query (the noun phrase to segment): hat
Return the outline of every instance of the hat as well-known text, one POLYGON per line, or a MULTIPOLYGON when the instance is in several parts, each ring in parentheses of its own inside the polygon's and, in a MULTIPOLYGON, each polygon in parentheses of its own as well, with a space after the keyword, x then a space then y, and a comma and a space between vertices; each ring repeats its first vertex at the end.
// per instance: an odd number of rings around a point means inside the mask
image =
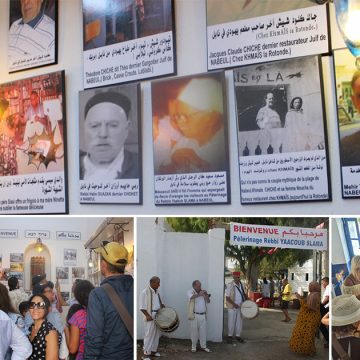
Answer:
POLYGON ((46 274, 41 274, 43 275, 38 274, 40 275, 36 275, 32 277, 32 284, 33 288, 36 284, 39 284, 42 280, 46 278, 46 274))
POLYGON ((177 99, 201 111, 216 111, 222 114, 223 112, 223 96, 222 87, 221 83, 211 78, 195 78, 190 81, 180 94, 177 99))
POLYGON ((127 96, 124 95, 116 92, 110 91, 106 91, 108 92, 103 92, 95 94, 94 96, 90 98, 86 104, 84 112, 85 112, 85 117, 86 117, 90 109, 94 106, 101 103, 112 103, 122 108, 128 117, 130 111, 131 103, 127 96))
POLYGON ((345 294, 347 295, 341 295, 334 298, 332 302, 332 326, 342 326, 351 324, 360 321, 360 302, 355 295, 345 294))
POLYGON ((236 271, 231 274, 236 277, 240 277, 241 273, 242 272, 236 271))
POLYGON ((126 248, 122 245, 116 242, 109 242, 104 245, 104 244, 100 247, 96 248, 94 251, 97 253, 101 254, 104 259, 105 260, 109 263, 115 266, 125 266, 128 262, 128 252, 126 248))

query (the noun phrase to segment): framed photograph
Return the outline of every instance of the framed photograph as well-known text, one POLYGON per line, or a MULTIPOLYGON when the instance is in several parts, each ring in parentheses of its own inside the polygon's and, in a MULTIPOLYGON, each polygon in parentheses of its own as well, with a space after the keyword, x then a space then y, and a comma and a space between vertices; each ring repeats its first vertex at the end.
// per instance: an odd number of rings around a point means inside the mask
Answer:
POLYGON ((357 69, 355 63, 355 58, 348 49, 334 50, 334 60, 338 123, 338 130, 342 186, 342 198, 360 198, 360 149, 358 141, 360 140, 360 73, 357 69))
POLYGON ((66 161, 65 92, 64 70, 52 73, 41 75, 0 85, 0 116, 1 124, 0 147, 0 161, 3 165, 0 169, 0 196, 2 200, 0 206, 0 214, 68 213, 67 189, 65 165, 66 161))
POLYGON ((85 268, 83 267, 73 267, 72 270, 72 279, 85 279, 85 268))
POLYGON ((13 262, 24 262, 24 254, 22 253, 10 253, 10 260, 11 264, 13 262))
POLYGON ((19 0, 9 0, 10 4, 8 43, 8 67, 10 73, 34 68, 57 63, 57 26, 58 0, 33 0, 31 3, 19 0))
POLYGON ((17 278, 19 282, 19 286, 22 287, 23 287, 24 279, 24 272, 10 272, 9 274, 9 278, 11 277, 15 277, 17 278))
POLYGON ((322 82, 319 57, 315 56, 244 67, 233 70, 238 130, 238 141, 241 199, 242 204, 331 200, 326 132, 325 127, 322 82))
POLYGON ((64 249, 64 266, 76 266, 77 264, 77 250, 75 249, 64 249))
POLYGON ((87 90, 80 92, 80 117, 79 121, 80 143, 79 161, 80 167, 80 203, 103 203, 142 204, 142 180, 140 118, 141 114, 140 107, 140 84, 128 84, 99 89, 87 90))
POLYGON ((61 292, 61 295, 67 306, 68 304, 69 306, 70 293, 71 292, 61 292))
POLYGON ((14 262, 10 263, 10 271, 13 272, 23 272, 24 270, 24 263, 22 262, 14 262))
POLYGON ((155 205, 204 204, 225 204, 230 202, 230 191, 227 128, 227 113, 224 88, 225 76, 223 72, 211 73, 153 82, 151 86, 152 102, 155 191, 155 205))
POLYGON ((58 279, 60 283, 64 284, 68 284, 69 282, 69 267, 56 267, 56 279, 58 279))
POLYGON ((318 5, 312 0, 294 0, 290 1, 276 0, 229 0, 225 1, 219 0, 207 0, 207 20, 208 70, 219 69, 259 63, 324 53, 328 53, 329 49, 328 20, 328 5, 318 5))
POLYGON ((84 89, 157 77, 176 73, 175 35, 174 0, 120 0, 116 1, 110 0, 95 1, 91 0, 83 0, 83 37, 84 89))

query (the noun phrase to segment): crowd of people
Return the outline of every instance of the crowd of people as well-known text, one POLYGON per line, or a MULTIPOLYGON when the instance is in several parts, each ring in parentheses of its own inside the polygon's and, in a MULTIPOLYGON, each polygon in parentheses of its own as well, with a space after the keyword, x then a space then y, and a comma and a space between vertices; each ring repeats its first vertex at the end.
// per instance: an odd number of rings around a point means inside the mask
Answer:
POLYGON ((0 283, 0 359, 8 360, 12 359, 45 360, 120 359, 133 360, 133 337, 132 328, 129 324, 133 317, 133 279, 131 275, 125 273, 125 267, 128 261, 128 253, 125 247, 115 242, 106 242, 100 247, 94 250, 101 255, 100 269, 104 279, 99 287, 95 288, 89 280, 78 280, 74 282, 72 290, 74 297, 70 301, 70 306, 65 317, 64 303, 58 282, 54 283, 46 279, 46 275, 35 275, 32 279, 32 293, 30 297, 24 290, 20 289, 18 280, 15 276, 8 279, 8 287, 0 283))

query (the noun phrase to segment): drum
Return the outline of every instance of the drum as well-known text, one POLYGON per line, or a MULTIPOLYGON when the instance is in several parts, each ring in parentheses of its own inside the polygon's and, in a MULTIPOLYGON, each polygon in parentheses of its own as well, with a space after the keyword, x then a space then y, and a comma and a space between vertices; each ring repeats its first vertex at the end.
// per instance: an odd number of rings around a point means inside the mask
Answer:
POLYGON ((240 311, 242 315, 245 319, 253 319, 257 317, 259 313, 259 309, 257 304, 254 302, 250 300, 246 300, 241 304, 240 311))
POLYGON ((164 308, 159 309, 155 317, 155 322, 158 327, 162 332, 169 333, 175 331, 178 327, 180 322, 178 316, 176 312, 173 308, 168 307, 164 307, 164 308))

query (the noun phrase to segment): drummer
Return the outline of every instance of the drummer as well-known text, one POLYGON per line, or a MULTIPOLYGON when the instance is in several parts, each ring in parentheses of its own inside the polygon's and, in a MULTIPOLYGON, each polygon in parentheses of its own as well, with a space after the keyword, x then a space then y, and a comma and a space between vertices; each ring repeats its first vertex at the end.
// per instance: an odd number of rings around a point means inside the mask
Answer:
POLYGON ((201 350, 210 353, 211 351, 206 345, 206 336, 207 330, 206 326, 207 321, 206 318, 207 308, 207 304, 210 303, 210 294, 208 294, 206 290, 201 289, 201 282, 198 280, 194 280, 192 284, 192 289, 187 292, 188 302, 188 318, 190 321, 190 330, 192 345, 191 351, 196 353, 198 340, 200 341, 201 350))
POLYGON ((228 337, 227 342, 232 343, 234 335, 236 336, 236 340, 242 343, 246 342, 242 339, 241 334, 243 325, 243 321, 240 309, 242 303, 247 300, 247 296, 245 291, 243 285, 240 280, 240 272, 233 272, 233 281, 226 286, 226 301, 228 312, 228 337))
POLYGON ((145 332, 144 339, 144 355, 146 360, 151 356, 160 357, 160 353, 158 352, 158 348, 159 340, 161 333, 154 320, 159 309, 166 306, 162 302, 161 297, 159 292, 160 282, 160 278, 154 275, 150 280, 149 285, 141 292, 139 301, 140 309, 144 316, 144 328, 145 332))

